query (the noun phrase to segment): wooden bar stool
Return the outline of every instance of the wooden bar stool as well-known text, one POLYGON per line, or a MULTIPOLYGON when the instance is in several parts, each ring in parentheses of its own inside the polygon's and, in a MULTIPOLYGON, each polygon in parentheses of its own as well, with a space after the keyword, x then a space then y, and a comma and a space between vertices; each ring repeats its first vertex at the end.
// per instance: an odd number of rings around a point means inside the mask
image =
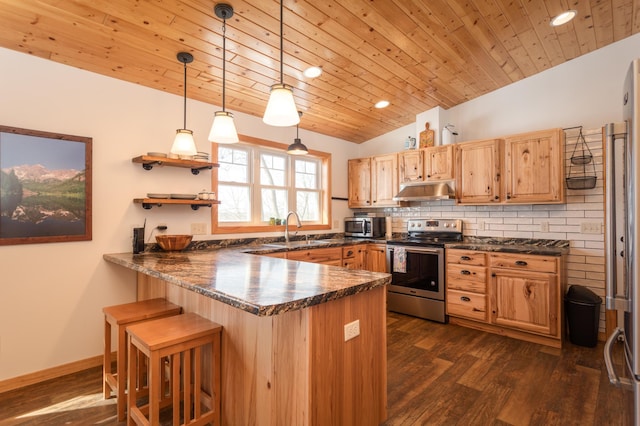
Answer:
POLYGON ((111 398, 111 392, 114 391, 117 397, 117 417, 118 421, 124 420, 126 403, 125 394, 127 380, 126 369, 126 356, 127 350, 126 327, 141 322, 164 317, 177 315, 181 314, 181 307, 161 298, 111 306, 103 308, 105 321, 103 372, 103 387, 104 399, 111 398), (114 375, 111 363, 111 332, 113 326, 116 330, 118 346, 116 360, 116 371, 114 375))
POLYGON ((201 425, 210 423, 216 426, 220 425, 220 406, 221 334, 222 326, 193 313, 188 313, 129 326, 126 328, 129 337, 128 378, 129 382, 128 401, 128 425, 159 425, 160 409, 172 405, 173 425, 180 425, 181 407, 184 419, 182 425, 201 425), (140 361, 140 352, 148 358, 148 403, 137 407, 139 392, 135 385, 137 365, 140 361), (169 359, 170 370, 169 374, 170 390, 167 394, 164 390, 164 378, 165 358, 169 359), (202 350, 210 344, 210 353, 206 353, 202 350))

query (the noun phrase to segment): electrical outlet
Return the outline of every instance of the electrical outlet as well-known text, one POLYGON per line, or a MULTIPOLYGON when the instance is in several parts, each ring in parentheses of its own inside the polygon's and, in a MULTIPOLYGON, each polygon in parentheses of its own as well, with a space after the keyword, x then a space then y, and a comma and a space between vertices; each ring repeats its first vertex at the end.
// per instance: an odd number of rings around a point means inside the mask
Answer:
POLYGON ((549 222, 547 221, 542 221, 540 224, 540 231, 543 232, 549 232, 549 222))
POLYGON ((339 228, 340 224, 339 226, 339 220, 334 220, 333 223, 333 228, 335 229, 339 228))
POLYGON ((481 231, 484 231, 485 229, 485 221, 483 220, 479 220, 477 224, 477 229, 481 231))
POLYGON ((192 223, 191 226, 191 234, 195 235, 199 235, 206 234, 207 230, 207 228, 206 223, 192 223))
POLYGON ((581 225, 581 233, 588 234, 601 234, 602 232, 602 224, 598 222, 582 222, 581 225))
POLYGON ((356 320, 352 322, 344 325, 344 338, 345 342, 352 339, 356 337, 360 334, 359 320, 356 320))

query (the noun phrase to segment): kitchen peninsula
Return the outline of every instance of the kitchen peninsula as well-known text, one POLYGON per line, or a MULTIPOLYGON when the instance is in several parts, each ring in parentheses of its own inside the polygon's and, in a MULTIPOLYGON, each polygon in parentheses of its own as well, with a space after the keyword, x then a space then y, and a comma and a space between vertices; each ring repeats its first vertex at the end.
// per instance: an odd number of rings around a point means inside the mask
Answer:
POLYGON ((232 249, 177 252, 105 254, 104 260, 137 271, 137 300, 162 297, 183 307, 184 312, 195 312, 222 325, 222 424, 298 425, 347 424, 378 425, 386 419, 386 287, 391 275, 255 255, 232 249), (359 335, 345 342, 344 325, 359 320, 359 335))

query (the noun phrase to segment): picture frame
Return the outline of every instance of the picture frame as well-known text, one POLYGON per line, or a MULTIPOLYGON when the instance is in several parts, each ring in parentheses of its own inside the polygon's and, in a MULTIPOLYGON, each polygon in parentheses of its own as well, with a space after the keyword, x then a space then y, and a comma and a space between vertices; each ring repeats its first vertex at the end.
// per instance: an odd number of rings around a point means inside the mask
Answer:
POLYGON ((0 245, 48 243, 59 242, 87 241, 92 239, 92 138, 40 131, 0 125, 0 245))

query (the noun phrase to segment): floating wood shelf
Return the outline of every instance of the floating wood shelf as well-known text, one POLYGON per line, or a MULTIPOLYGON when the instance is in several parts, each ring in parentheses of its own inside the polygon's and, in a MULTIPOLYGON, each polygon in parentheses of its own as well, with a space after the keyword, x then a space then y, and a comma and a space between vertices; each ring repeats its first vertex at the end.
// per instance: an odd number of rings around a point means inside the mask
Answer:
POLYGON ((144 155, 132 158, 132 162, 142 164, 143 169, 150 170, 156 165, 163 166, 187 168, 191 169, 192 174, 197 175, 202 170, 211 169, 215 167, 219 167, 218 163, 205 162, 192 160, 174 159, 163 157, 159 157, 144 155))
POLYGON ((154 206, 160 207, 165 204, 180 205, 190 205, 193 210, 198 210, 199 207, 212 207, 213 204, 220 204, 220 202, 216 200, 196 200, 174 199, 152 198, 137 198, 132 201, 137 204, 142 204, 142 207, 146 209, 150 209, 154 206))

